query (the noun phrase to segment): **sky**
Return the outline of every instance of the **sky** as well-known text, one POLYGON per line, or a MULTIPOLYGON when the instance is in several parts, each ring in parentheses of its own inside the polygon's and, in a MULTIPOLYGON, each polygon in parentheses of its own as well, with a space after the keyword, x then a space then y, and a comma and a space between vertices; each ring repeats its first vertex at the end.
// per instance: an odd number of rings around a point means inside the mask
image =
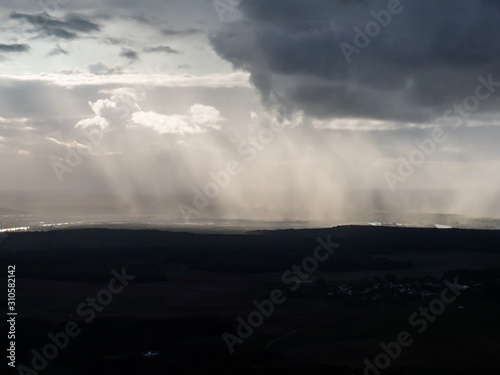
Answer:
POLYGON ((0 215, 38 214, 42 217, 119 215, 140 219, 148 215, 169 222, 202 222, 209 219, 329 223, 390 220, 415 223, 424 215, 457 215, 500 218, 500 150, 497 146, 500 139, 500 1, 494 0, 215 0, 85 0, 2 0, 0 10, 0 215))

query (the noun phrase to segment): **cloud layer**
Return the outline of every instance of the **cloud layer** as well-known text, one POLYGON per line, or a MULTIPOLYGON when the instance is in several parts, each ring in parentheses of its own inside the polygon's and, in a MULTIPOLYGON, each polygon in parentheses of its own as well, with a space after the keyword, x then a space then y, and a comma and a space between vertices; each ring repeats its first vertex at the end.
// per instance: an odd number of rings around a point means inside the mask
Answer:
MULTIPOLYGON (((252 81, 266 100, 277 100, 292 109, 299 108, 318 118, 361 118, 407 122, 435 121, 451 105, 474 93, 478 75, 491 75, 500 82, 500 22, 500 7, 497 1, 442 0, 438 2, 427 0, 418 1, 400 0, 351 1, 329 0, 243 0, 240 9, 245 17, 245 21, 227 24, 211 38, 212 44, 218 53, 237 67, 250 72, 252 81), (347 54, 341 47, 343 43, 352 47, 347 54)), ((497 102, 491 101, 482 105, 481 112, 496 111, 497 102)))
POLYGON ((62 19, 58 19, 47 14, 48 13, 31 14, 19 13, 13 12, 10 16, 11 19, 19 20, 23 21, 31 27, 42 36, 55 37, 63 39, 76 39, 80 33, 88 33, 97 32, 101 30, 99 25, 90 21, 80 14, 69 13, 62 19))
POLYGON ((142 111, 139 105, 141 93, 134 90, 124 89, 117 89, 110 99, 101 99, 94 102, 88 102, 95 116, 80 120, 75 127, 84 129, 96 127, 101 131, 107 133, 118 130, 121 128, 134 128, 141 127, 150 129, 161 135, 168 134, 191 134, 204 133, 211 129, 214 130, 221 130, 220 123, 224 120, 217 109, 213 107, 200 104, 195 104, 190 107, 188 113, 181 115, 176 114, 172 115, 160 114, 153 111, 142 111))

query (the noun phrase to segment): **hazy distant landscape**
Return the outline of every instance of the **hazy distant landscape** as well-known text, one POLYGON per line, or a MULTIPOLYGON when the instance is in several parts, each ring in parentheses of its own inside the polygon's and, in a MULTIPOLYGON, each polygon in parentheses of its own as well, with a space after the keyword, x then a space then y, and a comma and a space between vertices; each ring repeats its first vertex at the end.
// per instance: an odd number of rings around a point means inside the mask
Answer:
MULTIPOLYGON (((173 219, 161 214, 138 215, 116 214, 99 214, 87 215, 77 214, 73 215, 57 214, 50 215, 0 209, 0 233, 31 231, 42 231, 58 229, 97 228, 134 229, 180 230, 200 232, 228 233, 242 233, 250 230, 295 228, 300 229, 324 227, 332 224, 332 220, 298 220, 290 221, 284 220, 278 221, 274 220, 244 219, 202 218, 194 218, 188 221, 177 218, 173 219)), ((374 212, 369 215, 359 213, 339 220, 334 226, 349 225, 359 225, 446 229, 450 228, 473 229, 500 230, 500 219, 493 218, 468 217, 463 215, 441 214, 416 214, 412 216, 407 213, 400 214, 388 212, 374 212)))

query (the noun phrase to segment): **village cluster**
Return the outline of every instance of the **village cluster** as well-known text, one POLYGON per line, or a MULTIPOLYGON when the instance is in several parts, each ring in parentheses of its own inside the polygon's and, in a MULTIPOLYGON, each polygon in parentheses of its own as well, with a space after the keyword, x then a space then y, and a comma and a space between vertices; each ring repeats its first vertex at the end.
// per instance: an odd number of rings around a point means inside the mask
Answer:
MULTIPOLYGON (((443 281, 431 278, 419 279, 415 279, 405 278, 401 280, 396 279, 393 275, 388 275, 382 278, 377 277, 351 282, 328 282, 322 279, 317 280, 314 282, 304 283, 299 292, 304 295, 317 294, 325 294, 330 299, 345 301, 351 303, 361 303, 374 304, 381 303, 398 304, 418 300, 441 293, 440 292, 444 287, 443 281)), ((462 291, 470 288, 470 286, 457 283, 456 288, 462 291)), ((481 288, 482 284, 476 282, 473 286, 474 289, 481 288)))

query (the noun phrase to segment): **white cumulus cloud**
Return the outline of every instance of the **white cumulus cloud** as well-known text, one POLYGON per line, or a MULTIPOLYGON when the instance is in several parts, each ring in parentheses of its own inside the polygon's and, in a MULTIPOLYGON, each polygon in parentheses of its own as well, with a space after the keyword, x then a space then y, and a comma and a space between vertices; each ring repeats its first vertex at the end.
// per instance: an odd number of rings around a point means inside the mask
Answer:
POLYGON ((165 115, 156 113, 151 111, 147 112, 137 112, 132 115, 132 123, 137 126, 141 126, 152 129, 160 134, 189 134, 204 133, 210 129, 221 130, 219 123, 224 120, 217 109, 213 107, 200 104, 194 104, 189 110, 187 114, 181 115, 165 115))
POLYGON ((94 102, 89 102, 89 106, 94 114, 94 116, 79 121, 76 125, 77 128, 97 127, 103 131, 111 131, 120 128, 132 128, 130 129, 145 128, 150 129, 160 134, 195 134, 204 133, 210 130, 221 130, 220 123, 225 120, 217 109, 211 106, 196 104, 192 105, 186 114, 177 114, 169 115, 157 113, 153 111, 143 111, 139 105, 140 99, 140 93, 134 90, 124 88, 113 91, 111 98, 107 99, 100 99, 94 102))

